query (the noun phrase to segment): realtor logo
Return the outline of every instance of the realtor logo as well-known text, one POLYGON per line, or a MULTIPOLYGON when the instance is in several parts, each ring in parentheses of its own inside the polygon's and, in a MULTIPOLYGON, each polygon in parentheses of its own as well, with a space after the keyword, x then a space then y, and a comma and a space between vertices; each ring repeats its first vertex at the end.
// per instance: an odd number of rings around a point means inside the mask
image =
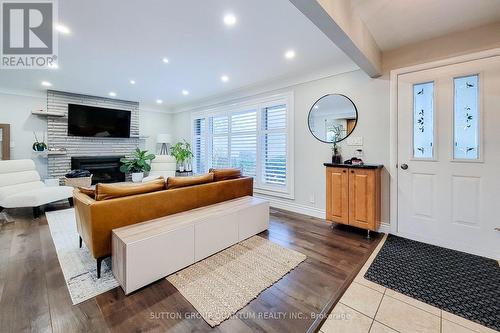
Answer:
POLYGON ((55 53, 56 45, 56 40, 53 26, 56 14, 56 5, 54 1, 26 1, 0 0, 1 6, 2 30, 1 35, 2 41, 1 68, 24 69, 32 69, 48 68, 54 63, 57 58, 55 53))

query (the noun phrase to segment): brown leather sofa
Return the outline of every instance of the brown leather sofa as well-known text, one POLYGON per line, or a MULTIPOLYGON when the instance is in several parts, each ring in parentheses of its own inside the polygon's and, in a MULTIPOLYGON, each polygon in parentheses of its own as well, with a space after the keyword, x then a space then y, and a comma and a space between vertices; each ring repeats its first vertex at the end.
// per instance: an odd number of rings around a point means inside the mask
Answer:
POLYGON ((113 229, 189 210, 253 194, 253 177, 241 177, 236 179, 216 181, 198 185, 164 190, 99 201, 96 200, 76 189, 74 193, 74 204, 76 213, 77 229, 80 236, 80 247, 83 240, 92 254, 97 260, 97 273, 100 278, 100 268, 102 260, 111 255, 111 233, 113 229))

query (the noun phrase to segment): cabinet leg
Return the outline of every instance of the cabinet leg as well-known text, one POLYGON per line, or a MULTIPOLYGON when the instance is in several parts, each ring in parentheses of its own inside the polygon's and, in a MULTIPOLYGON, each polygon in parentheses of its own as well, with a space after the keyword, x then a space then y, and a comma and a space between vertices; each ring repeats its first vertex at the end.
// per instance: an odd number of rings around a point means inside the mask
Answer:
POLYGON ((368 239, 372 238, 370 236, 370 230, 367 230, 367 239, 368 239))

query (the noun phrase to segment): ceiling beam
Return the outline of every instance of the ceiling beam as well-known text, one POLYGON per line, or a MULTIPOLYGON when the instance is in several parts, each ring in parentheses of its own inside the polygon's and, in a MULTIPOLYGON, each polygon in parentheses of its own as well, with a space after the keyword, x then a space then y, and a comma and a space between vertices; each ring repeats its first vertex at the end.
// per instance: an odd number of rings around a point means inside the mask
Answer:
POLYGON ((382 73, 382 53, 370 32, 362 20, 353 10, 351 6, 351 2, 347 0, 288 0, 314 24, 338 47, 349 57, 364 71, 371 77, 379 77, 382 73))

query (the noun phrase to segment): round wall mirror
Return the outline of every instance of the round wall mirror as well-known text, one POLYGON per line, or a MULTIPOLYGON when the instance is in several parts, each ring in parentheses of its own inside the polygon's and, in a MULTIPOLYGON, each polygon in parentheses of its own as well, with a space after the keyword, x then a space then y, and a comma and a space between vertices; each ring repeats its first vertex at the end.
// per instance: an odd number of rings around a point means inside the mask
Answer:
POLYGON ((330 94, 322 97, 314 103, 310 110, 308 118, 308 126, 313 136, 322 142, 327 143, 337 143, 343 140, 349 136, 355 128, 357 123, 358 113, 355 105, 352 100, 345 96, 340 94, 330 94))

